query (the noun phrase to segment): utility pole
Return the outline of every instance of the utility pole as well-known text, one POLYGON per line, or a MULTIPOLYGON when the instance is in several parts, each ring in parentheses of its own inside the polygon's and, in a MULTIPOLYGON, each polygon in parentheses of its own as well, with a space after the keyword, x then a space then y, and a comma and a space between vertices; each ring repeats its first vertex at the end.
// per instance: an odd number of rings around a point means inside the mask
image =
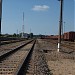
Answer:
MULTIPOLYGON (((1 39, 1 25, 2 13, 2 0, 0 0, 0 37, 1 39)), ((1 44, 1 40, 0 39, 0 44, 1 44)))
POLYGON ((63 19, 63 0, 57 0, 60 1, 60 17, 59 26, 59 30, 58 43, 58 51, 57 49, 58 53, 60 51, 61 39, 61 32, 62 28, 61 30, 62 25, 63 21, 62 23, 63 19))

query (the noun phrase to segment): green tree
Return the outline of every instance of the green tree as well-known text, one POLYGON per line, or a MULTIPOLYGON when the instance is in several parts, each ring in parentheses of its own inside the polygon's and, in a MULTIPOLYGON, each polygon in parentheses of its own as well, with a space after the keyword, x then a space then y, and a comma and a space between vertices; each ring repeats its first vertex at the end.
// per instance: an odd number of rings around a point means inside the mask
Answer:
POLYGON ((30 38, 33 38, 33 33, 30 33, 30 38))

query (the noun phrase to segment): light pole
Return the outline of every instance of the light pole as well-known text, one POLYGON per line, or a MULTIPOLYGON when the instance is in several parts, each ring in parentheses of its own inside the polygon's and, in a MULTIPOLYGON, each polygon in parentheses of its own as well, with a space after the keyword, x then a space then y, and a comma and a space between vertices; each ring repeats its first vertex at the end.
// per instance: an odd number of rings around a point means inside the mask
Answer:
POLYGON ((62 25, 63 21, 62 23, 63 19, 63 0, 57 0, 60 1, 60 17, 59 26, 59 30, 58 43, 58 51, 57 49, 58 53, 60 51, 61 39, 61 29, 62 25))

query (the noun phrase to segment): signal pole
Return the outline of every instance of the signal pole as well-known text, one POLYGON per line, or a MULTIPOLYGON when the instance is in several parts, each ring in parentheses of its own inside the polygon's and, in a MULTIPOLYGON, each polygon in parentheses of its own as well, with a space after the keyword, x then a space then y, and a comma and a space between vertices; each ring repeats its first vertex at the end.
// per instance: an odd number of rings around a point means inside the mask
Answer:
POLYGON ((62 26, 63 21, 62 23, 63 19, 63 0, 57 0, 60 1, 60 17, 59 26, 59 30, 58 43, 58 51, 57 49, 58 53, 60 51, 61 39, 61 31, 62 29, 61 30, 62 26))

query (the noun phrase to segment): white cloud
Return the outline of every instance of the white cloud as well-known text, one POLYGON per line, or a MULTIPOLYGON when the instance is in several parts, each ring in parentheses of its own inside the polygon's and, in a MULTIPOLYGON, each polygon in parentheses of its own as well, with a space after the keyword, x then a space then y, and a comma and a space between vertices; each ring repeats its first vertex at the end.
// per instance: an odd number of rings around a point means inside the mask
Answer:
POLYGON ((49 9, 49 6, 45 5, 35 5, 32 9, 32 10, 37 11, 45 11, 49 9))

